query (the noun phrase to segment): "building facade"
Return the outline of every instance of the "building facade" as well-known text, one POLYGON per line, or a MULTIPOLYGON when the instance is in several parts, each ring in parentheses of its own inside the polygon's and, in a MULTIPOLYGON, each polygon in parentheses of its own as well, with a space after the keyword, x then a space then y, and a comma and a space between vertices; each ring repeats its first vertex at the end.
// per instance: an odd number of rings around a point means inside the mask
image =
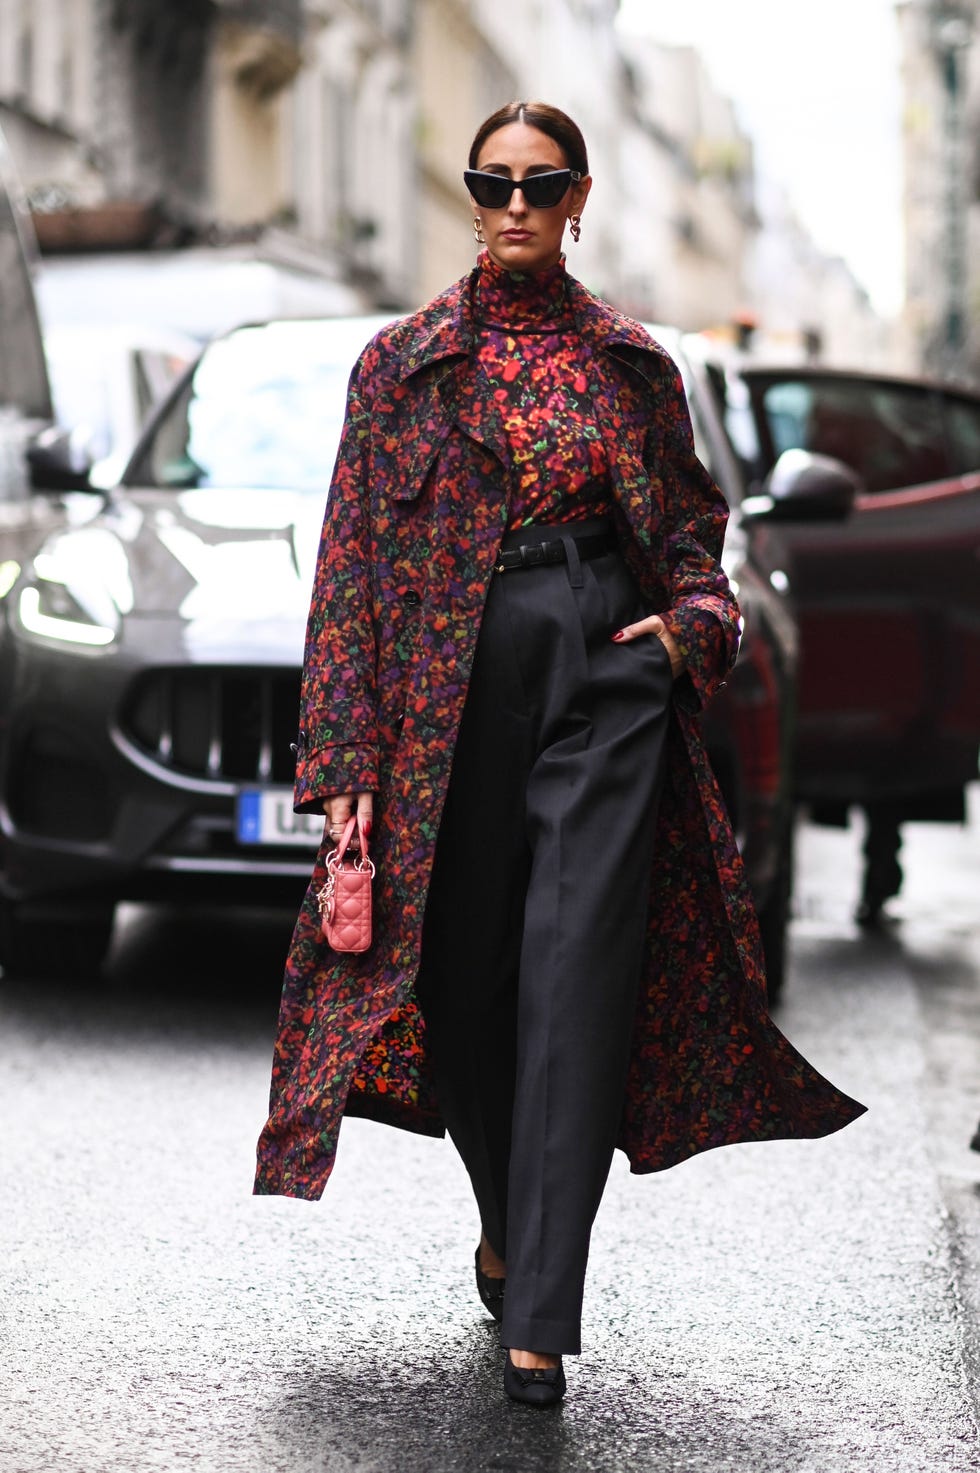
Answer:
POLYGON ((776 329, 836 344, 840 334, 826 328, 831 307, 857 338, 865 331, 865 310, 840 267, 821 258, 794 224, 760 214, 751 142, 693 50, 645 42, 616 29, 617 0, 168 0, 0 0, 0 119, 33 206, 43 250, 244 244, 343 286, 351 306, 406 308, 425 300, 467 269, 477 254, 462 173, 471 136, 484 117, 509 99, 544 97, 579 120, 589 146, 594 181, 579 244, 568 244, 569 267, 584 283, 637 316, 703 330, 753 314, 776 329))
POLYGON ((25 187, 33 198, 54 207, 70 200, 83 204, 95 203, 104 197, 102 174, 97 153, 96 50, 93 44, 96 0, 0 0, 0 121, 25 187))
POLYGON ((305 246, 325 259, 373 305, 396 308, 413 300, 418 274, 416 110, 411 61, 413 0, 305 0, 303 65, 289 99, 288 149, 282 166, 292 210, 291 226, 305 246))
POLYGON ((980 380, 980 6, 976 0, 907 0, 898 6, 902 48, 904 123, 906 291, 905 325, 913 353, 923 369, 942 375, 980 380))
POLYGON ((478 0, 416 0, 412 61, 416 106, 418 275, 414 301, 425 301, 460 275, 472 264, 477 250, 472 227, 472 217, 462 177, 471 138, 485 117, 520 91, 520 75, 497 44, 494 35, 481 24, 478 0))
POLYGON ((281 162, 286 141, 286 96, 301 66, 303 17, 300 0, 220 0, 174 0, 168 5, 141 0, 0 0, 0 117, 40 225, 43 245, 47 220, 53 243, 84 246, 102 234, 111 245, 111 221, 135 243, 169 232, 172 237, 204 232, 217 223, 229 232, 259 225, 286 209, 281 162), (78 236, 71 237, 72 215, 78 236))
POLYGON ((624 296, 632 312, 696 331, 729 321, 748 307, 749 290, 746 271, 757 220, 754 202, 754 172, 751 140, 739 129, 731 102, 714 87, 698 54, 690 47, 671 47, 635 40, 624 58, 622 94, 626 102, 625 126, 621 127, 623 188, 619 215, 622 238, 624 296))
POLYGON ((895 324, 884 321, 874 310, 868 295, 844 261, 819 249, 798 219, 783 188, 762 180, 756 193, 759 221, 745 264, 752 321, 757 322, 756 345, 768 358, 798 361, 802 358, 825 361, 836 366, 896 370, 912 366, 901 359, 895 324))

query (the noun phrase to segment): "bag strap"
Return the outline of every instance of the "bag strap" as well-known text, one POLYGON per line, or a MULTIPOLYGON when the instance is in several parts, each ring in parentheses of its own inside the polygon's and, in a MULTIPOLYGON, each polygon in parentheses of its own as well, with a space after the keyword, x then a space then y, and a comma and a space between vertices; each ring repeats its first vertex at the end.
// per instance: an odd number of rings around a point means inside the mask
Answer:
POLYGON ((356 826, 358 834, 361 857, 366 860, 368 856, 368 849, 367 840, 361 822, 359 814, 356 812, 349 817, 340 840, 337 846, 335 862, 338 866, 343 862, 344 856, 356 826))

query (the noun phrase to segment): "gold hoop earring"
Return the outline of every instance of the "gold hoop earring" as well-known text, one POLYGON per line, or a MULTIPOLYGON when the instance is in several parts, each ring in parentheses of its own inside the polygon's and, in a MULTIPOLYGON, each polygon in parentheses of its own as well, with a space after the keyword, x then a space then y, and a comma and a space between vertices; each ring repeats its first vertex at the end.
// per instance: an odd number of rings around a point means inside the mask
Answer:
POLYGON ((473 221, 473 230, 475 239, 477 243, 481 244, 485 243, 485 238, 482 227, 482 222, 479 216, 474 216, 473 221))
POLYGON ((581 234, 581 215, 574 214, 569 217, 570 232, 576 244, 579 242, 581 234))

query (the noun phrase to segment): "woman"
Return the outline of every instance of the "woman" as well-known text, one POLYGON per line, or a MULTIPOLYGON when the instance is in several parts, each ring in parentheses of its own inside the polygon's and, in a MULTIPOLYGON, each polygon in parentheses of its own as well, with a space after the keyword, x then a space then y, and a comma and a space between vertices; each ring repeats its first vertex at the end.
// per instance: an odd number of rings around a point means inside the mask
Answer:
POLYGON ((473 272, 369 344, 352 374, 345 429, 331 488, 308 628, 296 788, 296 809, 327 812, 326 834, 290 951, 256 1191, 318 1198, 329 1176, 344 1111, 439 1135, 447 1127, 472 1179, 483 1228, 475 1266, 481 1299, 501 1322, 506 1393, 533 1406, 554 1405, 565 1392, 561 1355, 579 1353, 581 1305, 590 1231, 616 1144, 639 1173, 665 1168, 700 1150, 736 1141, 827 1135, 863 1112, 801 1059, 767 1017, 757 925, 728 820, 702 747, 697 714, 735 660, 738 608, 718 561, 728 509, 693 452, 689 418, 676 367, 647 334, 564 273, 565 225, 577 241, 591 182, 583 137, 567 115, 542 104, 511 104, 479 129, 466 172, 481 255, 473 272), (320 940, 316 900, 328 852, 356 811, 379 869, 374 945, 364 956, 332 955, 320 940))

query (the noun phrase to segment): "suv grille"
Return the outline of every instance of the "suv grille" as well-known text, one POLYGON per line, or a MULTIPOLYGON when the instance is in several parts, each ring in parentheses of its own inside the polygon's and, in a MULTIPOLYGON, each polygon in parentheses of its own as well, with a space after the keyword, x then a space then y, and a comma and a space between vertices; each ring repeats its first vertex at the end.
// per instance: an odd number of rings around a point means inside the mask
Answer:
POLYGON ((292 784, 296 759, 290 745, 297 737, 300 686, 300 671, 195 668, 149 671, 137 678, 124 705, 121 726, 128 740, 163 769, 194 777, 222 781, 292 784))

